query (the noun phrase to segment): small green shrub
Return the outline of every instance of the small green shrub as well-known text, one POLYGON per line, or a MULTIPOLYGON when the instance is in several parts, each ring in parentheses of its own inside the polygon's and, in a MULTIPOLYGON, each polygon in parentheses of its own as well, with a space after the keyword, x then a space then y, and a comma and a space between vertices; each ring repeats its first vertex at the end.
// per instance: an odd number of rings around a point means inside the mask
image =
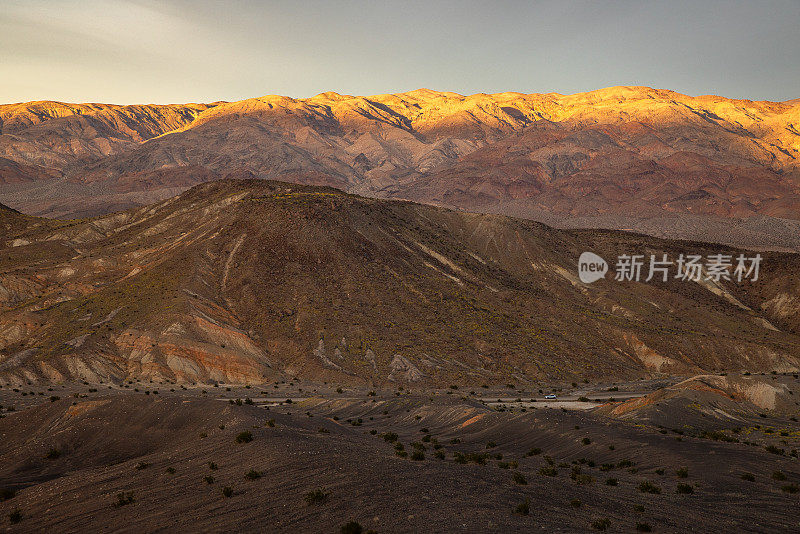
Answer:
POLYGON ((637 522, 636 525, 636 530, 639 532, 652 532, 652 528, 648 523, 644 522, 637 522))
POLYGON ((679 494, 693 494, 694 492, 694 487, 689 484, 684 484, 682 483, 677 485, 676 489, 676 493, 679 494))
POLYGON ((529 515, 530 511, 530 501, 527 497, 522 503, 518 504, 514 511, 517 514, 525 516, 529 515))
POLYGON ((325 492, 321 489, 316 489, 316 490, 309 492, 304 495, 304 499, 307 505, 314 505, 323 504, 327 502, 329 498, 329 494, 325 492))
POLYGON ((235 442, 239 444, 248 443, 252 441, 253 440, 253 436, 251 432, 249 431, 243 431, 236 436, 235 441, 235 442))
POLYGON ((661 494, 661 488, 655 485, 649 481, 642 481, 638 487, 639 491, 643 493, 656 494, 661 494))
POLYGON ((517 484, 522 485, 527 485, 527 481, 523 474, 519 472, 514 472, 512 476, 512 480, 517 484))
POLYGON ((16 524, 20 522, 23 518, 22 512, 18 509, 16 509, 11 512, 8 515, 9 520, 11 524, 16 524))
POLYGON ((357 521, 351 521, 346 524, 342 526, 340 530, 340 534, 363 534, 363 528, 357 521))
POLYGON ((751 473, 742 473, 740 477, 743 480, 751 482, 755 481, 755 476, 751 473))
POLYGON ((798 493, 800 491, 800 487, 795 483, 789 483, 791 484, 783 485, 781 488, 782 491, 792 494, 798 493))
POLYGON ((676 471, 676 475, 680 478, 687 478, 688 476, 688 468, 684 467, 677 469, 676 471))
POLYGON ((591 525, 593 529, 600 531, 606 531, 611 525, 610 519, 606 518, 602 518, 594 521, 591 525))
POLYGON ((224 486, 221 491, 222 495, 226 498, 228 498, 232 497, 234 493, 233 489, 229 486, 224 486))
POLYGON ((248 471, 245 475, 246 480, 255 480, 260 479, 263 475, 262 473, 256 470, 250 469, 252 470, 248 471))
POLYGON ((116 497, 117 500, 114 504, 115 507, 120 507, 125 506, 134 502, 134 496, 133 492, 119 492, 116 497))

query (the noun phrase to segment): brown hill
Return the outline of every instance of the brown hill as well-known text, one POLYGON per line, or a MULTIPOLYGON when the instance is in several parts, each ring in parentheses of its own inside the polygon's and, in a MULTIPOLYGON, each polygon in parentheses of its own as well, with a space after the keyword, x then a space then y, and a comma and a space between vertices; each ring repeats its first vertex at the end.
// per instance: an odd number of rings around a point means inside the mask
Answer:
POLYGON ((766 254, 758 282, 701 284, 671 280, 665 283, 616 282, 609 279, 586 285, 577 280, 577 256, 589 249, 608 259, 626 252, 712 254, 727 250, 696 243, 677 243, 623 233, 557 230, 529 221, 451 211, 412 203, 366 199, 330 189, 258 180, 237 180, 203 184, 175 198, 147 207, 92 220, 59 222, 25 217, 27 224, 10 230, 0 250, 0 380, 9 381, 74 378, 92 380, 137 377, 161 380, 258 382, 277 375, 362 382, 487 382, 693 374, 720 369, 796 370, 800 365, 797 254, 766 254))
MULTIPOLYGON (((797 218, 800 208, 800 176, 798 172, 800 104, 734 100, 713 96, 694 97, 643 87, 616 87, 575 95, 510 93, 462 95, 425 90, 364 97, 325 93, 306 99, 271 96, 209 106, 118 106, 36 103, 1 107, 0 158, 36 168, 5 171, 7 185, 0 184, 0 199, 28 213, 57 216, 97 214, 166 198, 195 184, 240 172, 263 178, 331 186, 367 196, 405 198, 428 203, 528 217, 569 226, 627 228, 650 232, 652 217, 696 215, 709 224, 687 224, 703 237, 755 246, 798 248, 792 232, 764 238, 733 228, 730 238, 720 237, 718 230, 729 217, 797 218), (65 176, 62 181, 30 182, 46 176, 65 176)), ((668 237, 696 237, 676 224, 667 233, 668 237)))

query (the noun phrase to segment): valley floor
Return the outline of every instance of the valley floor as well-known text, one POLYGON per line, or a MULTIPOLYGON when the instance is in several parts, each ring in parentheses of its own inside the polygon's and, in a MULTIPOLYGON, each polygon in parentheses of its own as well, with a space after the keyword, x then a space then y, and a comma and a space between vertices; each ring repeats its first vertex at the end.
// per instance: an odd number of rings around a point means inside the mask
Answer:
MULTIPOLYGON (((135 382, 118 385, 73 384, 0 388, 0 530, 11 532, 149 532, 172 531, 339 532, 347 522, 357 521, 365 532, 578 532, 595 530, 674 532, 790 532, 798 530, 800 425, 791 414, 714 414, 723 411, 706 405, 680 412, 665 401, 645 419, 612 417, 596 407, 613 395, 636 398, 666 384, 641 382, 591 388, 465 389, 430 390, 339 388, 331 384, 279 383, 253 387, 195 387, 135 382), (587 409, 544 408, 544 395, 554 392, 566 402, 591 406, 587 409)), ((796 377, 774 378, 800 391, 796 377)))

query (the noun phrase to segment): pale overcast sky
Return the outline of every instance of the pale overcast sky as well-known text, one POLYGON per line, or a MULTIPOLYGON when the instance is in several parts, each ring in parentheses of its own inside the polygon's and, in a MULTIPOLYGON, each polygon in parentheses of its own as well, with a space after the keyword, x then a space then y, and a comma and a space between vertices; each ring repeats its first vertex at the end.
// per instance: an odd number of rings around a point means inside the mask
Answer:
POLYGON ((614 85, 646 85, 696 95, 710 93, 739 98, 782 100, 800 97, 800 0, 716 1, 448 1, 398 2, 380 1, 195 1, 103 0, 71 1, 3 0, 0 6, 0 103, 45 99, 78 102, 140 103, 201 102, 239 99, 270 94, 306 97, 325 91, 364 95, 412 90, 421 87, 465 93, 510 91, 575 93, 614 85))

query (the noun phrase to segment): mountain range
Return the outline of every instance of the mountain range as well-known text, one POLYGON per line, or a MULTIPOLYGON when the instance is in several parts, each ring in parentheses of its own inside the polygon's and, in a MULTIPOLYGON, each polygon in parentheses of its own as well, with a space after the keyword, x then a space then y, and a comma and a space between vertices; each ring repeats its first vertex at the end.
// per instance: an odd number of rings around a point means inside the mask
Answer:
POLYGON ((198 183, 224 178, 261 178, 332 187, 372 198, 404 199, 462 210, 512 215, 563 227, 592 227, 633 230, 662 237, 705 240, 749 247, 800 250, 800 103, 737 100, 714 96, 689 97, 672 91, 638 87, 615 87, 576 95, 506 93, 465 95, 427 90, 364 97, 325 93, 304 100, 277 96, 204 104, 126 106, 37 102, 0 106, 0 201, 28 214, 64 218, 95 216, 168 198, 198 183))

